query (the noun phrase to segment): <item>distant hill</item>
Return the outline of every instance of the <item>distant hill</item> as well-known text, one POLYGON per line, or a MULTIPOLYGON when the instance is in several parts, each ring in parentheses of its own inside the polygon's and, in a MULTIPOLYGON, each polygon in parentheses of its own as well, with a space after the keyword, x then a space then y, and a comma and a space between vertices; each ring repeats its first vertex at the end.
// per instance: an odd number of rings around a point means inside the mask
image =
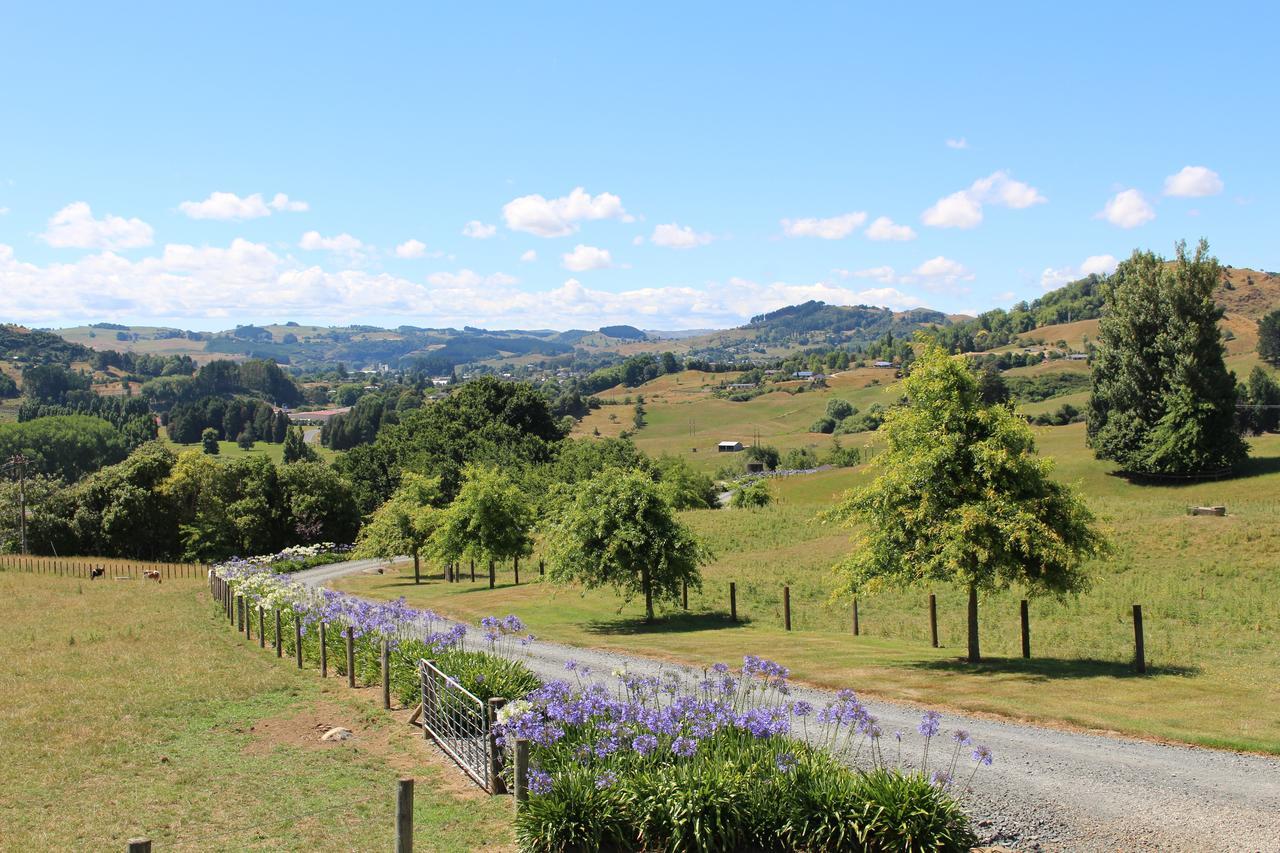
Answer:
POLYGON ((599 332, 605 336, 622 340, 633 341, 642 341, 648 338, 645 332, 633 326, 627 325, 613 325, 599 328, 599 332))

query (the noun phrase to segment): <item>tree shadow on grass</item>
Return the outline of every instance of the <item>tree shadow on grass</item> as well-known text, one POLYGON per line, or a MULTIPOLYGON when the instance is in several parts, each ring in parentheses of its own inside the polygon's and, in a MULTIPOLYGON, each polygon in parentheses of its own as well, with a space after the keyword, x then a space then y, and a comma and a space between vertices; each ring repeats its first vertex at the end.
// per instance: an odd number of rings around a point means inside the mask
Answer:
POLYGON ((1110 476, 1125 480, 1134 485, 1145 486, 1158 486, 1187 487, 1222 481, 1238 480, 1271 474, 1280 473, 1280 456, 1269 456, 1261 457, 1251 456, 1232 471, 1218 476, 1212 475, 1184 477, 1149 475, 1116 470, 1109 472, 1110 476))
POLYGON ((912 662, 906 666, 916 669, 957 674, 996 675, 1015 675, 1031 681, 1043 681, 1103 677, 1118 678, 1143 678, 1161 675, 1192 677, 1200 675, 1203 670, 1197 666, 1165 665, 1148 664, 1146 673, 1140 675, 1129 661, 1122 662, 1091 659, 1037 658, 1011 658, 989 657, 974 665, 961 658, 912 662))
POLYGON ((680 613, 658 616, 653 622, 647 622, 641 617, 631 617, 606 620, 594 620, 585 624, 584 628, 589 633, 599 635, 635 635, 681 633, 746 627, 747 621, 741 618, 735 623, 727 614, 711 613, 680 613))

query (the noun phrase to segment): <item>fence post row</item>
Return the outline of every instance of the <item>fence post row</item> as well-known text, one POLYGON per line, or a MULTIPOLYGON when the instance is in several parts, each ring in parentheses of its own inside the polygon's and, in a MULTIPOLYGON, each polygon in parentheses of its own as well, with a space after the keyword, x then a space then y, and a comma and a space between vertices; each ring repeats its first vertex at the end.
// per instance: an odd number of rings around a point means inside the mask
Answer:
POLYGON ((326 622, 322 620, 319 624, 320 660, 321 673, 322 677, 327 677, 327 647, 326 622))
POLYGON ((381 643, 380 655, 382 700, 384 710, 389 710, 391 706, 390 697, 390 673, 389 650, 389 640, 384 638, 381 643))
POLYGON ((353 689, 356 685, 355 681, 354 662, 354 649, 353 626, 348 626, 345 633, 346 649, 346 663, 348 687, 353 689))
POLYGON ((528 738, 517 738, 515 742, 514 759, 514 797, 517 808, 528 799, 528 782, 529 756, 530 750, 528 738))
POLYGON ((396 838, 395 849, 396 853, 411 853, 413 846, 413 816, 414 782, 413 778, 402 778, 398 780, 396 811, 396 838))
POLYGON ((299 614, 295 610, 294 617, 296 663, 298 669, 303 669, 303 635, 302 622, 299 614))

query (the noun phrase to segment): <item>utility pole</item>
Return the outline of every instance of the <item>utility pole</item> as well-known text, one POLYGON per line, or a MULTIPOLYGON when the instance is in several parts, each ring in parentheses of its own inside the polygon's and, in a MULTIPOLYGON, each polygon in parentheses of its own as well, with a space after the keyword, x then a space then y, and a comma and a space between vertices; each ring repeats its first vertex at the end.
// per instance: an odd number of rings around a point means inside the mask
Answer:
POLYGON ((26 510, 25 501, 25 483, 26 469, 29 461, 23 454, 19 453, 10 458, 4 468, 14 470, 18 476, 19 496, 19 516, 20 550, 23 555, 28 555, 26 510))

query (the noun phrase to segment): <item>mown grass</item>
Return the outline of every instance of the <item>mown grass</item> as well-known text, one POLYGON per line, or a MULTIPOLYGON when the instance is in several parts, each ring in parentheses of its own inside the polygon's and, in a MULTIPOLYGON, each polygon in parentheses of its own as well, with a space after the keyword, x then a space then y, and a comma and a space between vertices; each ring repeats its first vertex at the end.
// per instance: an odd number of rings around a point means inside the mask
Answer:
POLYGON ((324 680, 246 642, 216 616, 202 580, 156 584, 99 582, 0 572, 0 619, 6 638, 0 669, 0 740, 6 757, 0 764, 0 847, 17 850, 123 850, 127 837, 149 836, 158 849, 346 850, 388 849, 393 845, 395 780, 404 774, 416 777, 415 827, 419 850, 509 849, 513 843, 509 802, 472 793, 457 782, 457 773, 432 756, 417 731, 379 710, 370 691, 348 691, 340 679, 324 680), (320 744, 318 723, 351 727, 356 737, 343 744, 320 744))
POLYGON ((685 513, 685 518, 716 554, 702 591, 690 591, 690 613, 671 613, 647 627, 635 602, 622 607, 608 592, 585 593, 535 583, 537 566, 524 563, 521 587, 513 586, 509 567, 493 592, 483 582, 449 585, 434 581, 417 587, 400 576, 363 576, 344 582, 344 588, 376 597, 408 596, 410 602, 470 620, 493 613, 517 612, 542 638, 702 663, 737 658, 748 651, 782 660, 806 681, 825 686, 851 686, 870 694, 1046 722, 1068 724, 1209 745, 1280 753, 1280 597, 1275 594, 1280 568, 1280 435, 1252 439, 1254 457, 1244 477, 1180 485, 1134 483, 1115 475, 1084 447, 1083 424, 1036 429, 1041 451, 1058 461, 1057 476, 1080 487, 1118 547, 1114 556, 1089 566, 1093 587, 1080 598, 1031 600, 1032 660, 1020 659, 1018 590, 983 597, 982 644, 989 661, 977 668, 964 663, 964 591, 949 585, 889 591, 859 598, 862 637, 852 638, 849 600, 832 600, 832 566, 849 550, 848 532, 822 525, 814 516, 846 489, 869 476, 866 466, 774 481, 778 504, 763 510, 708 510, 685 513), (1132 604, 1144 605, 1148 676, 1133 673, 1132 604), (929 647, 928 593, 937 594, 941 650, 929 647), (1226 503, 1227 518, 1187 517, 1187 505, 1226 503), (789 636, 782 628, 782 585, 791 586, 794 631, 789 636), (740 624, 727 620, 729 581, 737 583, 740 624))
MULTIPOLYGON (((264 456, 277 465, 283 464, 283 443, 273 443, 258 441, 249 449, 242 448, 234 441, 219 441, 219 458, 230 459, 264 456)), ((171 441, 162 431, 159 439, 176 453, 191 450, 202 450, 202 443, 182 444, 171 441)), ((309 445, 315 450, 322 460, 331 461, 337 454, 328 448, 317 443, 309 445)))

